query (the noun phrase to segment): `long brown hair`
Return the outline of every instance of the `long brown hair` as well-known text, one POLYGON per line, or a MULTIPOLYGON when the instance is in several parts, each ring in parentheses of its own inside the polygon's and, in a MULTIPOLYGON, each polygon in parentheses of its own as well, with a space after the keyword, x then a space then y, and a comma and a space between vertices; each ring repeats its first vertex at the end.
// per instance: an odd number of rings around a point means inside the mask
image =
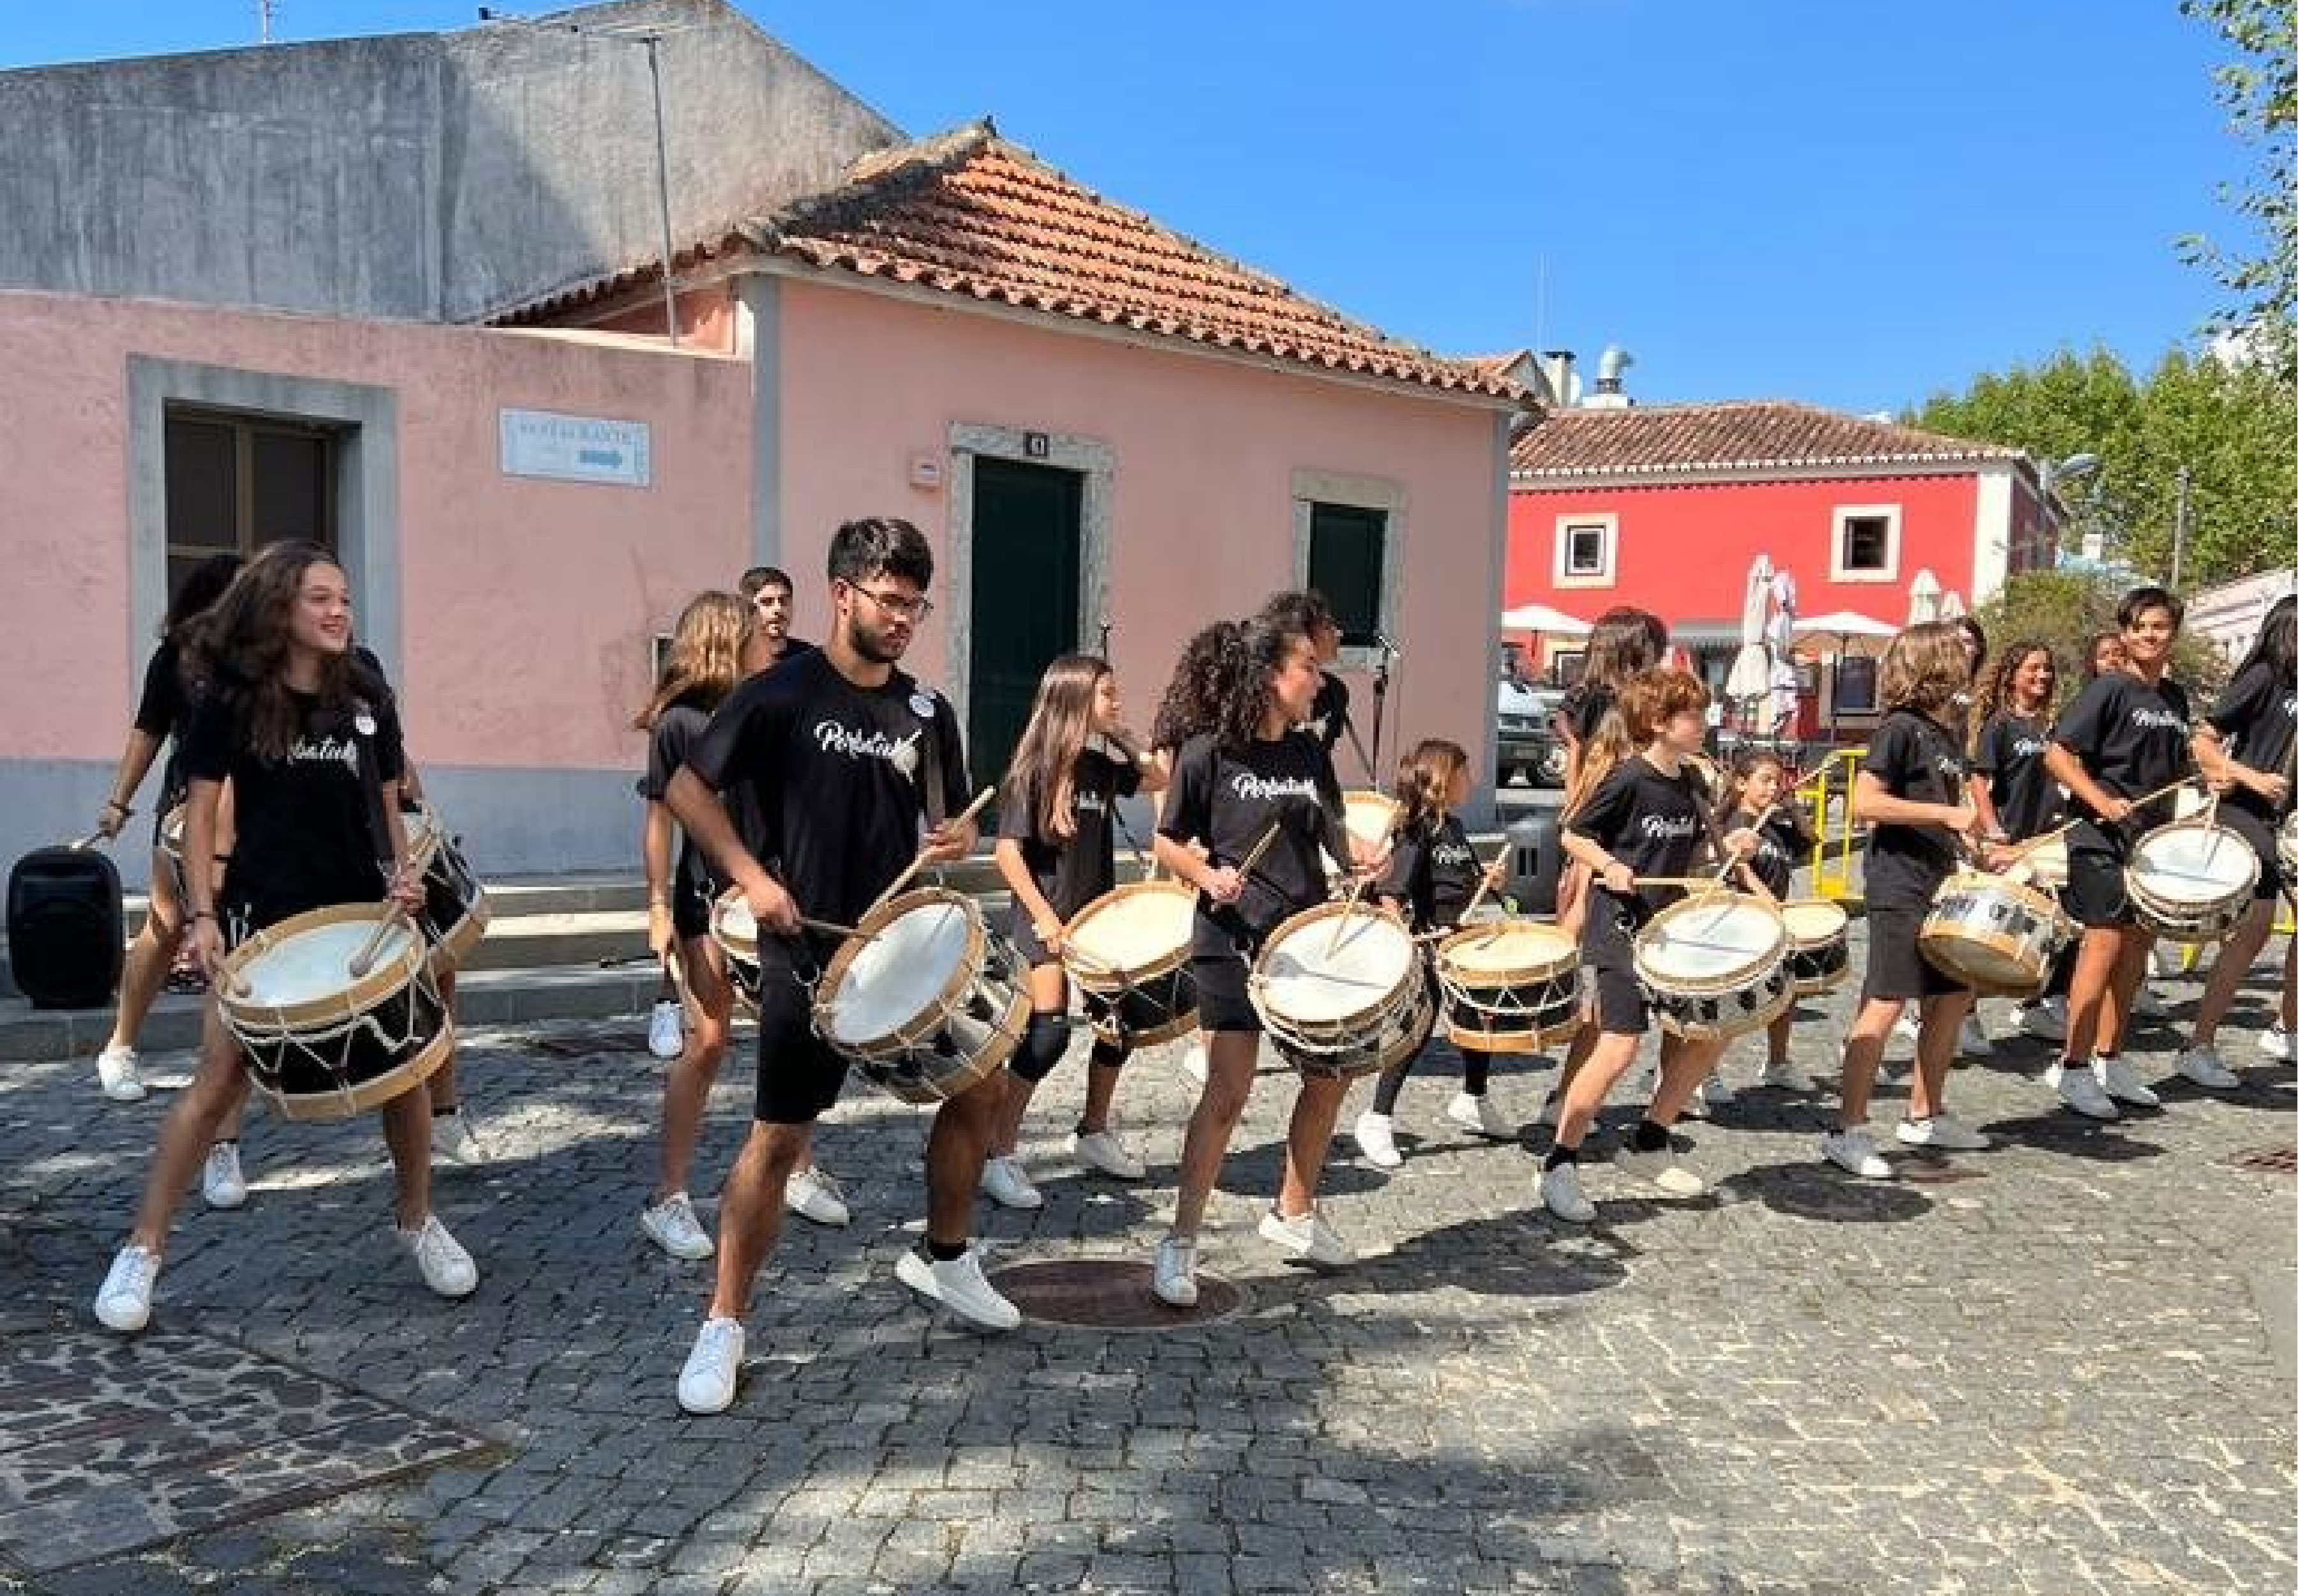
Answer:
POLYGON ((1153 723, 1150 737, 1153 748, 1176 751, 1191 737, 1216 731, 1225 706, 1236 689, 1242 657, 1236 645, 1241 628, 1236 621, 1214 621, 1194 634, 1183 647, 1153 723))
MULTIPOLYGON (((2020 640, 2008 645, 1988 674, 1978 696, 1973 714, 1982 727, 1996 712, 2012 708, 2014 701, 2013 687, 2015 679, 2031 656, 2040 653, 2052 659, 2054 694, 2059 674, 2055 657, 2046 643, 2033 640, 2020 640)), ((2047 699, 2039 713, 2047 723, 2054 707, 2047 699)))
POLYGON ((741 652, 754 622, 753 608, 734 594, 709 590, 690 600, 681 614, 652 694, 632 722, 636 730, 652 731, 665 711, 680 700, 690 699, 706 710, 715 709, 741 678, 741 652))
POLYGON ((1399 765, 1392 792, 1403 809, 1397 831, 1417 831, 1432 826, 1444 813, 1455 776, 1468 765, 1468 755, 1461 746, 1449 740, 1431 738, 1418 743, 1399 765))
POLYGON ((1613 711, 1603 717, 1584 751, 1565 800, 1562 815, 1567 819, 1577 812, 1613 771, 1651 742, 1672 715, 1687 710, 1704 710, 1711 700, 1703 682, 1689 673, 1664 666, 1641 670, 1624 685, 1613 711))
POLYGON ((1004 805, 1029 804, 1032 831, 1040 840, 1056 844, 1076 836, 1074 777, 1077 762, 1095 731, 1096 692, 1101 681, 1112 674, 1111 666, 1097 655, 1072 654, 1055 658, 1041 677, 1029 717, 1009 766, 1001 799, 1004 805))
POLYGON ((1932 622, 1914 624, 1894 637, 1887 648, 1879 669, 1879 695, 1886 709, 1906 708, 1938 720, 1938 712, 1950 707, 1970 684, 1969 657, 1961 631, 1955 624, 1932 622))
MULTIPOLYGON (((219 599, 190 624, 185 664, 186 680, 196 690, 221 692, 239 704, 249 744, 260 757, 274 761, 285 758, 302 733, 302 711, 285 679, 291 648, 292 615, 307 573, 316 565, 341 568, 335 556, 317 543, 287 540, 265 546, 240 570, 219 599)), ((351 647, 341 654, 322 656, 316 697, 324 708, 343 709, 360 700, 380 704, 389 694, 384 680, 351 647)))

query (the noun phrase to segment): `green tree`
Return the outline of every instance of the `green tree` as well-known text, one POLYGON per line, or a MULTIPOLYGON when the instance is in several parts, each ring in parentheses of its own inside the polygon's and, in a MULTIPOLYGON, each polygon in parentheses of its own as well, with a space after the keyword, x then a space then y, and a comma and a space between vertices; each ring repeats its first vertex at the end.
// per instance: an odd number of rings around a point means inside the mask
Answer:
MULTIPOLYGON (((2116 631, 2115 610, 2126 589, 2121 583, 2095 572, 2062 569, 2031 571, 2016 575, 1975 612, 1996 655, 2014 642, 2038 641, 2051 648, 2059 666, 2061 704, 2069 703, 2082 687, 2089 640, 2097 633, 2116 631)), ((2174 648, 2172 674, 2195 692, 2200 707, 2221 685, 2228 666, 2212 645, 2191 634, 2181 637, 2174 648)))
POLYGON ((2288 0, 2181 0, 2181 12, 2212 26, 2236 54, 2214 71, 2218 95, 2236 136, 2261 149, 2260 168, 2247 181, 2220 189, 2226 203, 2257 231, 2257 243, 2249 249, 2223 247, 2198 236, 2179 241, 2184 258, 2211 270, 2235 300, 2218 319, 2220 327, 2242 332, 2252 340, 2254 353, 2287 376, 2298 373, 2298 8, 2288 0))

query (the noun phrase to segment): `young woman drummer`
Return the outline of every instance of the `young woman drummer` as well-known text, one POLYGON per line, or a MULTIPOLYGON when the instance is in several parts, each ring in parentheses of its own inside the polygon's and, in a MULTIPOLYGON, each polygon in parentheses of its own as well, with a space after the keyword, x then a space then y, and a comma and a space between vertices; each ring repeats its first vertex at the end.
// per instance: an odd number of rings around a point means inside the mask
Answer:
MULTIPOLYGON (((1709 835, 1710 793, 1689 758, 1704 744, 1708 693, 1698 678, 1680 671, 1655 667, 1629 681, 1615 710, 1625 738, 1640 750, 1610 765, 1601 736, 1565 803, 1564 848, 1591 872, 1591 888, 1582 951, 1594 979, 1593 1042, 1583 1066, 1567 1084, 1541 1184, 1542 1202, 1553 1215, 1573 1224, 1592 1223, 1596 1211, 1580 1188, 1580 1149, 1609 1091, 1633 1063, 1651 1019, 1633 964, 1636 930, 1682 893, 1674 886, 1638 888, 1640 877, 1679 878, 1690 872, 1709 835)), ((1672 1195, 1698 1196, 1706 1184, 1673 1158, 1668 1130, 1720 1055, 1723 1044, 1668 1034, 1662 1038, 1658 1087, 1628 1146, 1614 1155, 1616 1167, 1672 1195)), ((1738 831, 1723 839, 1737 854, 1753 851, 1755 836, 1738 831)))
MULTIPOLYGON (((1785 768, 1778 754, 1754 748, 1738 753, 1716 808, 1727 831, 1751 831, 1757 841, 1745 869, 1776 904, 1788 901, 1797 863, 1811 856, 1813 837, 1808 817, 1786 783, 1785 768)), ((1760 1086, 1799 1089, 1806 1085, 1789 1056, 1795 1013, 1792 1006, 1768 1025, 1766 1061, 1757 1081, 1760 1086)), ((1696 1094, 1702 1108, 1724 1106, 1732 1101, 1729 1092, 1721 1090, 1721 1063, 1696 1094)))
MULTIPOLYGON (((1029 964, 1032 1009, 1028 1032, 1001 1079, 1002 1100, 982 1179, 982 1190, 1004 1207, 1036 1210, 1044 1203, 1017 1154, 1020 1126, 1035 1090, 1065 1054, 1070 1036, 1067 980, 1060 960, 1067 921, 1115 886, 1115 804, 1138 792, 1165 790, 1165 765, 1123 727, 1117 681, 1106 660, 1073 654, 1058 658, 1046 671, 1004 782, 995 861, 1013 897, 1006 933, 1029 964)), ((1119 1179, 1139 1179, 1146 1169, 1118 1135, 1109 1115, 1114 1090, 1130 1046, 1096 1036, 1091 1053, 1083 1111, 1075 1127, 1071 1149, 1081 1163, 1119 1179)))
POLYGON ((2134 589, 2123 598, 2116 615, 2127 665, 2094 680, 2059 722, 2046 756, 2046 769, 2068 790, 2076 827, 2068 836, 2068 882, 2061 904, 2084 930, 2070 988, 2066 1041, 2048 1077, 2065 1105, 2091 1119, 2118 1118, 2118 1104, 2151 1107, 2160 1101, 2120 1057, 2124 1030, 2153 939, 2132 916, 2124 875, 2130 848, 2148 826, 2168 820, 2173 810, 2165 787, 2192 774, 2191 714, 2185 689, 2167 675, 2171 650, 2183 620, 2183 602, 2165 589, 2149 585, 2134 589))
MULTIPOLYGON (((1418 934, 1450 930, 1458 925, 1483 881, 1497 887, 1505 877, 1505 864, 1480 865, 1458 812, 1474 788, 1474 770, 1464 748, 1447 740, 1431 739, 1420 742, 1400 764, 1393 793, 1401 807, 1390 859, 1377 890, 1385 905, 1402 916, 1418 934)), ((1353 1137, 1368 1162, 1381 1168, 1398 1168, 1403 1161, 1393 1134, 1394 1106, 1403 1082, 1427 1050, 1424 1048, 1381 1073, 1372 1105, 1354 1123, 1353 1137)), ((1462 1046, 1463 1087, 1447 1105, 1446 1117, 1476 1134, 1497 1138, 1513 1137, 1515 1129, 1488 1097, 1491 1054, 1462 1046)), ((1433 967, 1429 976, 1431 1002, 1438 998, 1433 967)))
MULTIPOLYGON (((2269 608, 2253 646, 2210 712, 2195 725, 2192 748, 2200 769, 2223 791, 2216 820, 2243 837, 2260 860, 2260 878, 2254 902, 2220 947, 2196 1007, 2189 1041, 2178 1058, 2178 1071, 2195 1085, 2216 1089, 2237 1088, 2241 1079, 2221 1061, 2215 1046, 2217 1030, 2271 931, 2278 897, 2292 886, 2279 859, 2277 831, 2292 813, 2294 731, 2298 731, 2298 597, 2285 595, 2269 608)), ((2293 1001, 2286 980, 2279 1020, 2286 1030, 2293 1001)))
MULTIPOLYGON (((641 1233, 674 1258, 697 1260, 711 1256, 715 1245, 696 1214, 687 1190, 706 1101, 725 1056, 731 1034, 734 990, 723 951, 709 932, 713 908, 722 888, 691 838, 682 840, 674 869, 671 845, 675 824, 664 795, 715 712, 742 677, 745 649, 755 629, 751 606, 733 594, 713 591, 698 595, 682 610, 654 690, 632 724, 649 736, 642 853, 649 886, 649 941, 653 953, 666 964, 674 957, 684 977, 691 1029, 665 1081, 657 1182, 639 1219, 641 1233)), ((787 1207, 819 1223, 842 1227, 851 1216, 837 1185, 808 1158, 791 1177, 783 1194, 787 1207)), ((748 787, 736 783, 725 795, 737 828, 756 850, 758 827, 748 787)))
POLYGON ((1960 1029, 1973 994, 1921 956, 1917 935, 1934 897, 1979 829, 1979 817, 1965 791, 1968 768, 1963 748, 1971 655, 1952 622, 1914 624, 1890 641, 1879 668, 1879 694, 1886 709, 1853 789, 1854 822, 1870 827, 1865 877, 1868 933, 1866 970, 1861 1001, 1843 1049, 1839 1108, 1836 1129, 1820 1137, 1822 1158, 1863 1178, 1888 1179, 1895 1175, 1866 1129, 1867 1113, 1887 1036, 1909 1002, 1921 1005, 1914 1071, 1906 1119, 1897 1128, 1897 1139, 1909 1145, 1954 1151, 1984 1150, 1989 1140, 1947 1114, 1944 1095, 1960 1029))
MULTIPOLYGON (((1983 837, 1994 844, 2013 845, 2041 835, 2058 823, 2063 795, 2046 767, 2044 757, 2049 746, 2057 680, 2056 663, 2049 648, 2042 642, 2024 640, 2012 643, 2003 653, 1979 695, 1976 709, 1981 722, 1973 754, 1970 790, 1983 837)), ((2019 1005, 2019 1027, 2025 1034, 2053 1042, 2063 1040, 2065 996, 2073 965, 2074 949, 2071 945, 2054 963, 2045 994, 2019 1005)))
MULTIPOLYGON (((1372 870, 1385 863, 1385 848, 1350 836, 1343 823, 1341 793, 1327 751, 1299 728, 1310 715, 1321 678, 1311 638, 1258 618, 1221 633, 1190 657, 1231 687, 1215 724, 1194 728, 1182 745, 1154 844, 1159 863, 1200 892, 1191 946, 1209 1074, 1185 1134, 1173 1225, 1156 1252, 1152 1288, 1161 1300, 1179 1307, 1194 1303, 1197 1236, 1205 1207, 1252 1087, 1261 1021, 1247 996, 1247 972, 1265 938, 1285 919, 1327 898, 1324 854, 1372 870)), ((1316 1209, 1315 1194, 1349 1079, 1336 1075, 1302 1074, 1291 1120, 1282 1186, 1277 1203, 1261 1220, 1260 1235, 1296 1257, 1328 1266, 1346 1264, 1355 1254, 1316 1209)), ((1169 702, 1208 698, 1200 687, 1168 692, 1169 702)))
MULTIPOLYGON (((130 1332, 145 1326, 172 1213, 193 1168, 250 1088, 237 1041, 223 1021, 213 988, 223 974, 227 930, 239 937, 311 908, 391 896, 412 913, 425 901, 420 873, 409 868, 397 798, 402 747, 388 685, 351 652, 351 602, 344 575, 326 551, 310 543, 278 542, 260 551, 201 624, 189 658, 194 700, 181 748, 188 790, 186 856, 212 856, 219 792, 227 779, 236 794, 236 837, 219 893, 195 873, 186 883, 186 914, 211 987, 199 1072, 164 1124, 135 1227, 96 1295, 95 1315, 109 1328, 130 1332)), ((430 1097, 419 1089, 401 1093, 380 1111, 396 1177, 395 1236, 433 1291, 447 1298, 467 1295, 478 1283, 474 1261, 429 1209, 430 1097)))

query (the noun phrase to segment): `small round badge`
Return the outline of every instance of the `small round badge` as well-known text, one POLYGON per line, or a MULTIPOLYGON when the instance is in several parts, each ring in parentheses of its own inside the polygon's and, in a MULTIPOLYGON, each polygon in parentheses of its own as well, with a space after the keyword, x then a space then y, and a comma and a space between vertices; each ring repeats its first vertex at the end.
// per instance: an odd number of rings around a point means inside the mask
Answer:
POLYGON ((913 693, 908 701, 908 706, 913 713, 922 718, 932 719, 937 713, 934 699, 922 691, 913 693))
POLYGON ((371 714, 363 709, 355 715, 353 724, 356 730, 361 736, 374 736, 378 729, 376 722, 371 714))

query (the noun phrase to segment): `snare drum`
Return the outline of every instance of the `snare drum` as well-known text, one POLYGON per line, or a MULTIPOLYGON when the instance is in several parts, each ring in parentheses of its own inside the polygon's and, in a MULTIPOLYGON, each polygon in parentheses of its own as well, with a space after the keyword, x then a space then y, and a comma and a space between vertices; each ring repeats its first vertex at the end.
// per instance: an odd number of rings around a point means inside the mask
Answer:
POLYGON ((254 1087, 288 1120, 339 1121, 384 1103, 420 1085, 452 1054, 454 1034, 429 970, 425 940, 416 928, 402 922, 386 934, 369 973, 356 980, 349 974, 350 961, 368 941, 385 912, 382 905, 358 904, 326 907, 289 917, 248 937, 224 959, 226 976, 217 988, 221 1016, 244 1051, 254 1087))
POLYGON ((2255 897, 2261 872, 2259 857, 2248 840, 2233 829, 2196 819, 2175 821, 2145 833, 2132 848, 2126 869, 2126 886, 2133 914, 2140 926, 2168 940, 2196 944, 2219 941, 2235 929, 2255 897))
POLYGON ((484 936, 492 916, 485 892, 435 811, 423 805, 402 815, 410 856, 418 857, 430 849, 424 881, 426 899, 421 922, 431 941, 430 961, 434 975, 442 975, 460 965, 484 936))
POLYGON ((1026 1032, 1032 1004, 1020 959, 1006 939, 993 931, 971 899, 942 888, 925 888, 906 892, 871 910, 834 955, 814 992, 814 1030, 874 1084, 906 1103, 932 1104, 959 1096, 998 1071, 1026 1032))
POLYGON ((2063 889, 2068 884, 2069 865, 2066 837, 2062 833, 2021 855, 2018 864, 2023 865, 2038 885, 2054 890, 2063 889))
POLYGON ((737 1001, 746 1013, 755 1015, 757 1011, 757 989, 760 978, 756 922, 741 888, 731 888, 714 902, 709 925, 710 935, 724 957, 730 983, 737 1001))
POLYGON ((1507 919, 1455 930, 1435 944, 1432 957, 1442 997, 1442 1019, 1448 1038, 1459 1046, 1488 1053, 1530 1054, 1568 1037, 1579 1027, 1580 954, 1576 941, 1557 927, 1524 919, 1507 919))
POLYGON ((1779 907, 1789 939, 1788 971, 1794 996, 1815 996, 1830 991, 1843 981, 1848 974, 1848 916, 1839 906, 1824 898, 1790 900, 1779 907))
POLYGON ((2072 930, 2054 897, 2006 875, 1961 870, 1941 883, 1917 933, 1921 955, 1944 974, 1980 995, 2031 997, 2044 988, 2059 949, 2072 930))
POLYGON ((1379 1070, 1411 1055, 1426 1041, 1434 1018, 1417 947, 1405 923, 1393 913, 1360 903, 1333 902, 1316 906, 1289 918, 1269 935, 1248 981, 1251 1000, 1281 1056, 1303 1073, 1354 1076, 1379 1070))
POLYGON ((1675 902, 1660 910, 1636 935, 1633 955, 1634 972, 1665 1030, 1694 1040, 1724 1040, 1765 1025, 1789 1009, 1794 996, 1788 969, 1789 936, 1780 911, 1758 898, 1738 893, 1713 892, 1675 902))
POLYGON ((1087 904, 1068 922, 1061 956, 1065 971, 1084 994, 1096 1035, 1106 1043, 1141 1048, 1175 1038, 1194 1029, 1198 1006, 1195 980, 1190 963, 1196 890, 1170 878, 1126 883, 1087 904))

